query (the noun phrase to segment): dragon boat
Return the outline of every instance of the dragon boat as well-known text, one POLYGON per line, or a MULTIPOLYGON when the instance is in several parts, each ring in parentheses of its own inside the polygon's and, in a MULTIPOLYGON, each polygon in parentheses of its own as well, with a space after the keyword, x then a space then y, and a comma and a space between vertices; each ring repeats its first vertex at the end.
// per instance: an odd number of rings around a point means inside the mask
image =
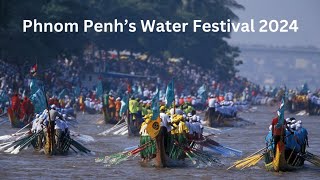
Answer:
POLYGON ((83 146, 82 144, 71 138, 71 134, 68 128, 66 121, 59 119, 55 119, 54 121, 50 121, 47 116, 48 112, 46 110, 40 115, 38 114, 32 122, 32 128, 24 132, 19 132, 28 127, 29 126, 24 127, 17 132, 12 135, 6 135, 1 139, 12 139, 11 141, 5 142, 0 145, 0 150, 4 150, 4 152, 12 154, 17 154, 21 151, 31 146, 33 147, 36 152, 44 152, 45 154, 50 156, 55 155, 66 155, 71 150, 76 153, 80 152, 85 153, 90 153, 91 151, 83 146))
POLYGON ((308 142, 308 133, 305 128, 301 127, 293 132, 286 130, 286 135, 282 138, 283 140, 276 144, 276 148, 270 131, 266 137, 266 141, 267 149, 265 153, 265 166, 267 170, 276 171, 288 171, 302 168, 304 166, 304 162, 307 155, 306 153, 306 149, 308 142))
POLYGON ((193 165, 203 164, 209 166, 216 164, 220 164, 220 162, 213 154, 218 154, 226 156, 238 156, 242 154, 241 151, 226 147, 209 138, 212 134, 205 136, 202 132, 201 124, 199 123, 188 124, 185 120, 182 115, 174 115, 171 121, 171 125, 172 129, 168 129, 161 125, 161 121, 160 117, 155 120, 151 120, 150 117, 145 119, 141 126, 140 133, 140 146, 127 149, 123 152, 101 158, 97 158, 95 162, 101 162, 110 165, 117 164, 130 158, 131 157, 135 157, 140 155, 141 160, 140 165, 144 167, 156 167, 160 168, 165 167, 188 166, 190 162, 185 160, 189 159, 193 165), (205 152, 204 148, 208 149, 205 152))
POLYGON ((224 102, 226 103, 222 103, 214 108, 208 108, 208 109, 205 113, 205 117, 204 119, 207 125, 211 127, 237 127, 249 125, 255 124, 242 118, 237 115, 239 109, 240 110, 249 109, 249 105, 247 103, 243 103, 237 102, 239 103, 228 102, 224 102))

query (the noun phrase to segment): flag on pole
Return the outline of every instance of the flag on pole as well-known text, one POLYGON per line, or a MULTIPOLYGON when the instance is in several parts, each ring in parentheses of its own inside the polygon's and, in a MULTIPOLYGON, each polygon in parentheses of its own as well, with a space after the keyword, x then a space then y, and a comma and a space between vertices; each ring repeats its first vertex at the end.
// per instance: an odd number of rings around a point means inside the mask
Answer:
POLYGON ((278 123, 276 125, 277 128, 281 128, 283 126, 284 122, 284 113, 285 109, 284 102, 284 98, 282 98, 280 106, 278 112, 277 110, 278 118, 278 123))
POLYGON ((159 91, 157 88, 157 91, 153 98, 151 103, 152 115, 151 120, 157 120, 158 116, 159 118, 160 112, 160 107, 159 98, 160 100, 159 95, 159 91))
POLYGON ((40 87, 39 82, 38 84, 38 80, 34 79, 32 79, 29 85, 30 89, 30 94, 34 94, 40 87))
POLYGON ((31 95, 30 100, 31 100, 33 105, 34 105, 35 111, 37 113, 41 113, 45 108, 46 110, 46 101, 45 97, 46 98, 44 93, 42 89, 40 87, 35 93, 31 95))
POLYGON ((121 118, 123 114, 127 111, 128 107, 129 98, 128 94, 125 94, 122 99, 121 102, 121 106, 119 114, 121 118))
POLYGON ((96 95, 99 99, 101 97, 103 93, 103 89, 102 82, 100 79, 99 81, 96 88, 96 95))
POLYGON ((174 82, 173 80, 167 85, 166 94, 166 106, 169 107, 170 107, 173 102, 175 97, 174 96, 174 82))
POLYGON ((206 94, 206 86, 203 84, 198 90, 197 92, 200 97, 201 95, 201 98, 203 102, 206 101, 206 97, 207 99, 206 94))

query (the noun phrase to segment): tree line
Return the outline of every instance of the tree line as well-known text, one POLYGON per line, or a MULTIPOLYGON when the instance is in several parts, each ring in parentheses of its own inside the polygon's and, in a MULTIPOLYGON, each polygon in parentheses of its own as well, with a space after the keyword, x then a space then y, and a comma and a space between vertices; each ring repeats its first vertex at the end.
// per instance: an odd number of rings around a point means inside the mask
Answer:
POLYGON ((187 22, 191 23, 194 19, 199 19, 210 22, 230 19, 237 20, 237 15, 232 11, 235 9, 243 9, 243 7, 234 0, 178 0, 174 1, 170 0, 110 0, 106 1, 102 0, 33 0, 29 1, 9 0, 0 0, 0 48, 1 58, 12 62, 19 63, 29 59, 30 60, 36 59, 41 63, 45 63, 62 53, 72 55, 81 55, 84 46, 89 43, 93 43, 102 48, 127 49, 133 51, 146 52, 151 55, 162 57, 184 57, 192 62, 205 68, 210 68, 215 70, 219 79, 229 78, 234 76, 236 72, 236 68, 241 62, 234 59, 239 56, 239 49, 226 43, 226 39, 230 38, 230 33, 208 33, 188 31, 184 33, 143 33, 140 31, 133 33, 126 32, 120 33, 98 33, 94 32, 86 33, 81 32, 75 33, 35 33, 31 32, 23 33, 22 28, 22 23, 24 19, 36 19, 45 22, 78 22, 80 25, 84 19, 90 19, 101 22, 110 21, 116 18, 120 20, 127 19, 132 22, 138 22, 142 19, 147 20, 147 19, 160 21, 164 22, 168 20, 172 22, 187 22))

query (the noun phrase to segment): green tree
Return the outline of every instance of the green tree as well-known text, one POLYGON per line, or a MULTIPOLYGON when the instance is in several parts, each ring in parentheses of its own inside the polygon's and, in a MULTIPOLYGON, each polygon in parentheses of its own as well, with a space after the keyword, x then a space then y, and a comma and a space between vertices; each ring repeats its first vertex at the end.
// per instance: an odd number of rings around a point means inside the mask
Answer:
POLYGON ((236 72, 236 65, 242 63, 235 60, 239 53, 238 48, 230 46, 226 41, 230 37, 230 33, 205 33, 201 32, 193 33, 191 28, 186 33, 142 33, 139 29, 134 34, 127 31, 123 33, 98 33, 94 32, 86 33, 79 32, 79 33, 22 33, 22 20, 36 18, 42 22, 78 22, 80 26, 84 19, 91 19, 97 22, 109 22, 116 18, 120 21, 127 19, 131 22, 136 22, 138 27, 140 20, 155 20, 164 22, 168 20, 172 22, 189 22, 189 29, 194 19, 200 19, 204 22, 210 22, 230 19, 237 20, 237 16, 233 13, 233 9, 244 8, 234 0, 179 0, 175 1, 169 0, 110 0, 106 1, 102 0, 36 0, 32 1, 4 0, 0 0, 0 46, 2 58, 9 59, 16 61, 23 61, 26 59, 40 59, 43 63, 61 53, 66 53, 79 55, 85 44, 92 42, 100 47, 107 48, 128 49, 134 51, 140 51, 147 52, 151 55, 159 56, 170 55, 176 57, 183 57, 205 68, 212 68, 216 71, 218 79, 228 79, 234 76, 236 72))

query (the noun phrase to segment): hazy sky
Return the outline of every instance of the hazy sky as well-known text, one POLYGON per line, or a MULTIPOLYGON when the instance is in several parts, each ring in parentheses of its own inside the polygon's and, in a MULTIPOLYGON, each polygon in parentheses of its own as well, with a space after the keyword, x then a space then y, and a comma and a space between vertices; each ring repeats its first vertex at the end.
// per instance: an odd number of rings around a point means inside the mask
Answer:
POLYGON ((256 24, 262 19, 275 19, 280 20, 285 19, 290 20, 297 19, 299 29, 297 33, 289 32, 291 33, 238 33, 233 33, 230 42, 236 43, 249 44, 283 45, 292 46, 306 46, 311 45, 316 46, 320 48, 320 0, 236 0, 245 7, 245 10, 236 11, 236 13, 239 17, 241 22, 249 22, 252 18, 256 20, 256 24))

